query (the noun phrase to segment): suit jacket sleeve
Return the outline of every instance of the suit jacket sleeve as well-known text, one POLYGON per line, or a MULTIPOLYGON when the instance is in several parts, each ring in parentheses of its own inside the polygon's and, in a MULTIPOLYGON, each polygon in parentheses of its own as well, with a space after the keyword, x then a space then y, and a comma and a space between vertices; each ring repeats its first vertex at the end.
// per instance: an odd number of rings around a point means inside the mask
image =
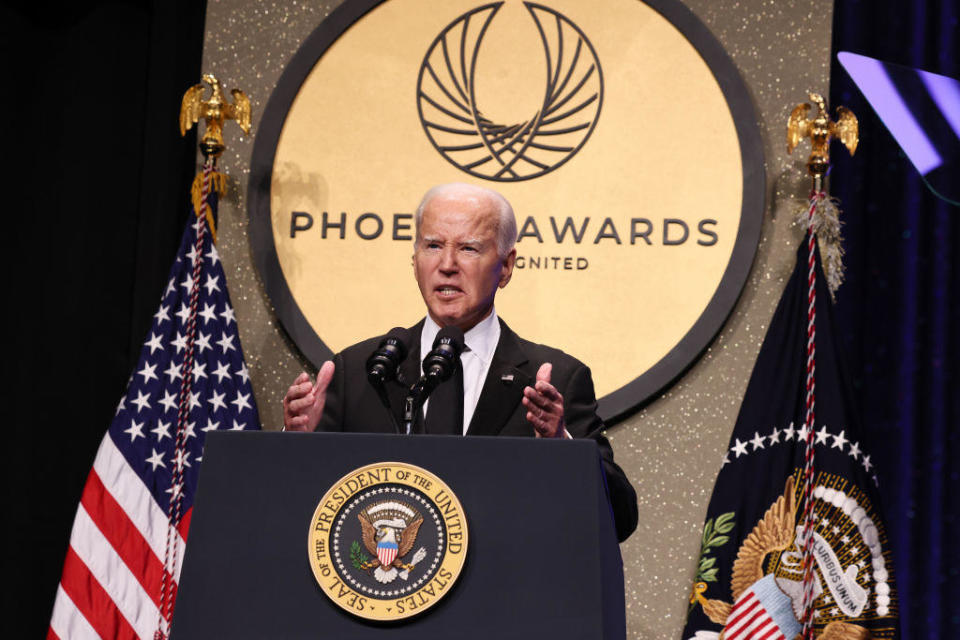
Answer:
POLYGON ((564 398, 564 417, 568 431, 574 438, 589 437, 597 442, 603 463, 608 494, 613 512, 618 540, 622 542, 635 530, 638 520, 637 501, 635 491, 621 468, 614 462, 612 448, 602 432, 604 424, 597 414, 597 403, 592 379, 589 368, 578 362, 564 388, 560 390, 564 398))

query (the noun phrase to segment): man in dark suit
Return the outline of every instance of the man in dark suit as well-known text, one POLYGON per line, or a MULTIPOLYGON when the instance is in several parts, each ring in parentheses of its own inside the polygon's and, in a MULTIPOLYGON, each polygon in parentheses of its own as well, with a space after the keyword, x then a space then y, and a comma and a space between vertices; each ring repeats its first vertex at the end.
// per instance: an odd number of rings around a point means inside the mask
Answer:
MULTIPOLYGON (((603 461, 618 538, 624 541, 637 526, 636 493, 615 461, 609 444, 600 432, 604 425, 596 413, 596 397, 588 367, 561 351, 521 339, 495 315, 494 300, 497 290, 509 284, 516 257, 516 221, 511 207, 503 197, 488 189, 459 183, 438 186, 428 191, 417 210, 413 263, 415 276, 429 314, 411 330, 411 352, 400 368, 399 379, 387 386, 393 408, 399 409, 408 386, 420 377, 420 362, 440 328, 453 325, 464 331, 466 348, 462 354, 463 396, 458 398, 455 421, 430 419, 430 402, 441 403, 436 394, 425 406, 427 432, 567 438, 588 437, 597 441, 603 461)), ((393 432, 395 427, 366 378, 365 361, 381 341, 375 337, 348 348, 321 366, 315 385, 304 372, 293 382, 284 399, 284 426, 286 430, 375 431, 393 432)))

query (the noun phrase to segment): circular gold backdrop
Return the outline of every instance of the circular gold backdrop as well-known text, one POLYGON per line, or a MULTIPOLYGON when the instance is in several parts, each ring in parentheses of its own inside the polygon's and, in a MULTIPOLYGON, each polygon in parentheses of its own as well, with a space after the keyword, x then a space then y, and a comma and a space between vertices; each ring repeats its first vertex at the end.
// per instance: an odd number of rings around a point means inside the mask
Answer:
POLYGON ((413 213, 424 191, 438 182, 467 181, 495 188, 511 201, 518 219, 517 267, 510 285, 497 296, 497 313, 523 337, 561 348, 591 366, 605 419, 630 411, 681 373, 709 343, 736 302, 755 252, 763 206, 762 155, 751 104, 731 62, 706 29, 677 2, 627 0, 553 0, 543 5, 511 0, 487 5, 468 0, 347 1, 314 32, 289 64, 265 112, 255 147, 250 191, 251 233, 266 287, 289 334, 315 364, 352 343, 418 321, 425 312, 411 269, 413 213))

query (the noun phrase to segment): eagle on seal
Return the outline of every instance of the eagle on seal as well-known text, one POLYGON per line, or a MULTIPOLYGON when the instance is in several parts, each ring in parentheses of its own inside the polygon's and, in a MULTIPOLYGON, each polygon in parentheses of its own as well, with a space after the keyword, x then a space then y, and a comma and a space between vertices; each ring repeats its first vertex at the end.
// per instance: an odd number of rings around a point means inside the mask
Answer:
POLYGON ((359 513, 358 518, 361 525, 361 537, 368 552, 376 557, 360 566, 364 569, 373 569, 374 579, 385 584, 391 582, 399 576, 406 581, 410 571, 426 554, 425 549, 419 549, 409 564, 404 563, 401 559, 412 551, 423 518, 417 511, 402 503, 394 501, 387 501, 373 504, 359 513))
MULTIPOLYGON (((765 579, 763 565, 769 554, 787 551, 794 544, 796 531, 797 509, 794 486, 794 479, 791 475, 786 481, 784 491, 769 508, 741 545, 732 568, 731 590, 734 601, 738 600, 744 593, 765 579)), ((706 632, 703 637, 711 637, 725 640, 733 604, 717 599, 706 599, 701 594, 703 589, 695 589, 692 601, 698 601, 704 612, 712 622, 726 626, 718 635, 706 632)), ((851 623, 834 621, 827 624, 816 640, 868 640, 873 637, 867 628, 851 623)), ((773 582, 785 598, 789 598, 792 610, 798 627, 802 613, 802 591, 798 582, 780 579, 773 582)), ((791 640, 802 640, 802 635, 798 632, 791 640)))

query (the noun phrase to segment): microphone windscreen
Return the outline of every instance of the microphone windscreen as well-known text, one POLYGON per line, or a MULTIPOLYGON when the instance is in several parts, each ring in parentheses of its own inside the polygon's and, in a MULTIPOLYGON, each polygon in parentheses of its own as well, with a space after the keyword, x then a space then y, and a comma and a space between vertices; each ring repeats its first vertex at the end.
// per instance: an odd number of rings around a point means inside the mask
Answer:
POLYGON ((368 380, 379 389, 384 383, 395 379, 399 368, 409 352, 410 332, 402 327, 395 327, 382 339, 377 349, 367 358, 366 367, 368 380))
POLYGON ((403 361, 406 357, 409 351, 409 347, 411 340, 411 335, 408 329, 401 327, 393 327, 386 335, 385 340, 391 340, 395 341, 395 345, 399 352, 399 361, 403 361))
POLYGON ((464 334, 462 330, 455 326, 448 326, 443 328, 439 331, 432 347, 436 349, 443 344, 449 344, 458 356, 462 352, 464 344, 464 334))

